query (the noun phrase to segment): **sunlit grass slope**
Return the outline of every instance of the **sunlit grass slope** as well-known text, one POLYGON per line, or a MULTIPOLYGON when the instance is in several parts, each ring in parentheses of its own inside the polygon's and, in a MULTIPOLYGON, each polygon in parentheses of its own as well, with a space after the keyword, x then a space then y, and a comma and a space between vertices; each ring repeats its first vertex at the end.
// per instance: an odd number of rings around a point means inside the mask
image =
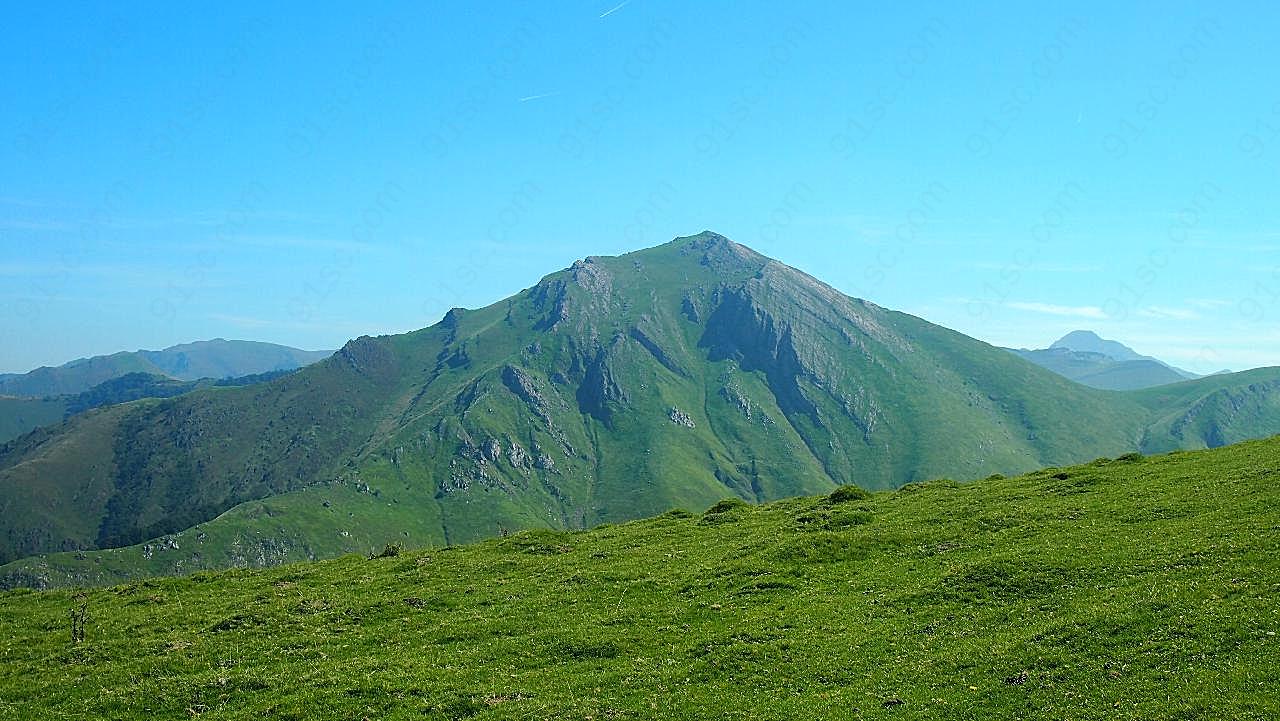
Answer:
POLYGON ((13 591, 0 596, 0 718, 430 719, 627 718, 980 719, 1275 719, 1280 713, 1280 438, 1206 451, 1126 458, 965 484, 937 481, 868 496, 855 489, 755 506, 729 501, 697 516, 681 512, 582 532, 534 531, 472 545, 144 582, 82 593, 13 591), (83 642, 72 643, 73 626, 83 627, 83 642))

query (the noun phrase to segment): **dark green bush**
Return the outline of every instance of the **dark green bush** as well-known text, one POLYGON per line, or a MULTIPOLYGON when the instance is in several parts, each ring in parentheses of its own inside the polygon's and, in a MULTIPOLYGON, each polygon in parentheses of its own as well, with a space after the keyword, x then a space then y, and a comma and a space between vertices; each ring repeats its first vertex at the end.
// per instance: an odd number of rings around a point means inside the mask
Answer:
POLYGON ((870 497, 870 493, 856 485, 842 485, 828 495, 827 499, 830 504, 838 504, 858 500, 863 500, 870 497))
POLYGON ((713 505, 704 512, 704 516, 721 514, 749 505, 740 498, 726 498, 713 505))

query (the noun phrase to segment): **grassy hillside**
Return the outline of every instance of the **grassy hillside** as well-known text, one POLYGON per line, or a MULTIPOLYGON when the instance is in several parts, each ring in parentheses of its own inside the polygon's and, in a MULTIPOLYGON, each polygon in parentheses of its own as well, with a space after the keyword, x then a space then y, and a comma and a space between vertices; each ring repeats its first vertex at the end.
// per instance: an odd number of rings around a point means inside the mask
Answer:
POLYGON ((1244 372, 1210 376, 1194 381, 1147 389, 1134 394, 1133 398, 1154 411, 1156 420, 1149 426, 1143 445, 1147 450, 1156 452, 1182 448, 1206 448, 1233 443, 1255 436, 1254 429, 1280 421, 1280 375, 1275 368, 1264 368, 1244 372))
POLYGON ((1202 447, 1280 431, 1280 413, 1272 413, 1268 378, 1280 379, 1280 369, 1189 384, 1170 396, 1140 396, 1087 389, 994 347, 918 319, 840 294, 826 284, 710 232, 625 256, 585 259, 502 302, 474 311, 453 310, 439 324, 411 334, 355 340, 333 357, 273 383, 128 405, 29 436, 0 449, 0 563, 31 557, 3 570, 4 577, 39 583, 108 582, 147 573, 275 563, 366 550, 396 540, 412 544, 458 543, 529 527, 573 529, 649 516, 675 506, 700 510, 728 495, 754 502, 828 491, 844 482, 882 489, 941 475, 966 480, 1149 448, 1202 447), (1257 414, 1236 413, 1241 403, 1259 406, 1257 414), (1169 423, 1194 411, 1196 423, 1169 423))
POLYGON ((371 411, 385 402, 387 369, 378 367, 378 356, 370 344, 354 343, 317 373, 290 375, 269 383, 237 388, 212 388, 162 400, 150 399, 99 409, 75 416, 60 426, 43 428, 0 447, 0 560, 43 549, 58 550, 126 545, 192 526, 246 500, 286 493, 316 482, 341 478, 348 459, 373 430, 371 411))
POLYGON ((868 496, 854 489, 756 507, 728 502, 697 515, 680 512, 584 532, 535 531, 466 546, 144 582, 97 591, 11 592, 0 595, 0 716, 17 718, 426 719, 572 718, 1039 719, 1272 719, 1280 715, 1280 606, 1280 438, 1207 451, 1122 459, 965 484, 937 481, 868 496))

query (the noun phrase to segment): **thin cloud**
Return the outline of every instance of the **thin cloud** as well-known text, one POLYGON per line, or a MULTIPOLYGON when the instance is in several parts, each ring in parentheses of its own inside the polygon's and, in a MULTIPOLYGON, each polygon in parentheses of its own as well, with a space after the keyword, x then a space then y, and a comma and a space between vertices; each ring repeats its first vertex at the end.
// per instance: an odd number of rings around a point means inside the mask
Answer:
POLYGON ((0 277, 46 277, 70 275, 85 277, 92 276, 109 278, 141 276, 146 270, 128 265, 113 265, 78 263, 70 263, 58 261, 18 261, 0 263, 0 277))
POLYGON ((1019 310, 1062 317, 1072 317, 1105 320, 1109 316, 1098 306, 1068 306, 1035 302, 1009 302, 1006 307, 1019 310))
POLYGON ((285 248, 316 251, 334 250, 357 252, 371 252, 383 249, 387 246, 366 242, 307 236, 267 234, 242 234, 226 237, 230 244, 270 249, 285 248))
POLYGON ((38 221, 7 219, 0 219, 0 228, 9 230, 30 231, 66 231, 75 228, 72 224, 61 221, 38 221))
POLYGON ((1171 320, 1196 320, 1201 318, 1200 314, 1191 310, 1172 308, 1157 306, 1149 306, 1138 310, 1138 316, 1147 318, 1171 320))
POLYGON ((305 322, 220 313, 210 313, 205 316, 210 320, 231 325, 244 330, 272 329, 313 331, 317 330, 328 331, 353 332, 358 333, 367 331, 369 326, 355 323, 337 321, 329 322, 315 321, 305 322))
POLYGON ((1220 299, 1212 299, 1198 298, 1196 299, 1189 299, 1186 301, 1188 305, 1201 310, 1214 310, 1228 307, 1232 305, 1231 301, 1220 299))
POLYGON ((1072 264, 1037 263, 1021 265, 1010 263, 1001 263, 986 261, 978 261, 966 264, 971 268, 978 270, 995 270, 999 271, 1012 270, 1022 272, 1069 273, 1091 273, 1100 272, 1104 269, 1100 265, 1072 264))

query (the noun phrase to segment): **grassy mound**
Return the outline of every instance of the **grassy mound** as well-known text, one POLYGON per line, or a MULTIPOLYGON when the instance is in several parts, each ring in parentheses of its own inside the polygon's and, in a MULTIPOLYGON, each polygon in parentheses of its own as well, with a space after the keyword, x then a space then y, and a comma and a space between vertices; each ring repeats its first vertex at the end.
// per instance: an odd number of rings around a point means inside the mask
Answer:
POLYGON ((1280 717, 1280 527, 1280 438, 1203 452, 1128 458, 963 485, 938 481, 865 497, 854 490, 757 506, 727 503, 701 516, 682 512, 584 532, 537 531, 465 547, 346 557, 333 561, 151 581, 93 591, 11 592, 0 595, 0 718, 431 719, 562 718, 1049 719, 1271 719, 1280 717))

